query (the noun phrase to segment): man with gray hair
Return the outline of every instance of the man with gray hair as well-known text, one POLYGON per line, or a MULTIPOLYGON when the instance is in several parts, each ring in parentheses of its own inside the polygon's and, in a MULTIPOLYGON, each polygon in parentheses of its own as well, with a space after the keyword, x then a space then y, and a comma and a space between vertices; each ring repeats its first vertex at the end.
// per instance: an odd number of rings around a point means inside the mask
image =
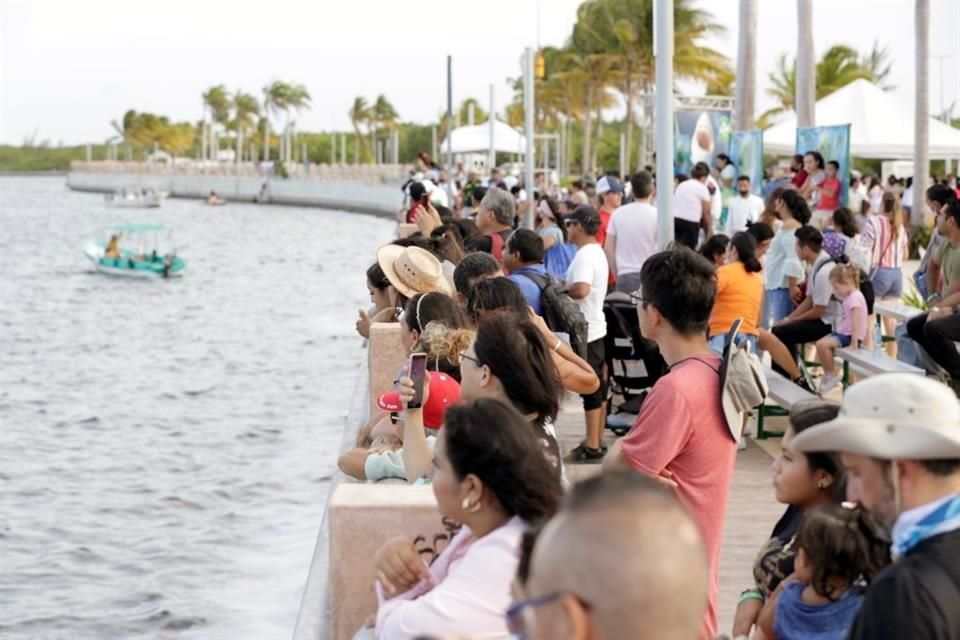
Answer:
POLYGON ((600 474, 577 484, 567 497, 561 510, 545 527, 535 543, 524 599, 507 612, 510 627, 522 637, 534 640, 569 639, 691 640, 700 636, 708 597, 709 572, 705 549, 697 527, 675 497, 649 477, 627 471, 600 474))
POLYGON ((508 191, 497 188, 490 188, 484 196, 480 204, 475 221, 479 230, 482 235, 467 244, 467 251, 481 251, 491 254, 499 263, 503 263, 503 248, 507 239, 512 232, 516 212, 514 198, 508 191))

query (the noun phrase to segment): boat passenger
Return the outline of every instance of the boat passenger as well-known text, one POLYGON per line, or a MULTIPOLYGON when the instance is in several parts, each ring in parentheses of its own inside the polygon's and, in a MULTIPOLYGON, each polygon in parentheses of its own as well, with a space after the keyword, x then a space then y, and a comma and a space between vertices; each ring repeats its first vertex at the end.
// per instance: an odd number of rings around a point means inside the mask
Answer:
POLYGON ((509 587, 517 568, 520 540, 527 525, 553 516, 563 493, 557 477, 543 456, 533 454, 542 447, 534 432, 525 426, 526 419, 508 404, 488 397, 448 409, 434 457, 434 480, 432 485, 441 515, 463 525, 431 567, 426 565, 409 538, 399 537, 388 540, 375 555, 378 605, 375 629, 362 629, 356 637, 402 640, 424 636, 445 637, 508 638, 508 631, 504 614, 510 602, 509 587))
POLYGON ((110 258, 121 258, 121 253, 119 247, 119 241, 122 236, 121 232, 116 234, 112 234, 108 242, 104 256, 110 258))

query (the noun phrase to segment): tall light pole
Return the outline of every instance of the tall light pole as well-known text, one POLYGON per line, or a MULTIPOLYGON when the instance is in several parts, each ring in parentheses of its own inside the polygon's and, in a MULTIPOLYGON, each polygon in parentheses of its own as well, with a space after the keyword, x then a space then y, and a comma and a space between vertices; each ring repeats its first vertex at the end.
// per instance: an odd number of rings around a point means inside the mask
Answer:
POLYGON ((534 189, 534 138, 535 134, 534 125, 534 111, 535 107, 534 96, 534 50, 528 47, 525 51, 524 68, 524 104, 525 126, 525 189, 527 193, 527 210, 524 223, 528 229, 534 229, 534 208, 532 204, 534 189))
POLYGON ((915 71, 914 146, 914 156, 913 185, 914 201, 921 204, 916 208, 920 213, 916 219, 923 220, 923 205, 928 184, 929 170, 928 128, 929 122, 929 31, 930 9, 929 0, 915 0, 915 71))
POLYGON ((658 248, 663 250, 674 240, 674 227, 672 207, 674 158, 673 123, 673 75, 674 31, 674 0, 661 0, 654 3, 655 20, 654 47, 656 58, 656 109, 655 113, 656 129, 656 203, 658 216, 657 237, 658 248))
POLYGON ((448 54, 447 59, 447 150, 447 160, 446 167, 448 171, 452 171, 453 158, 452 151, 453 110, 452 101, 452 56, 448 54))

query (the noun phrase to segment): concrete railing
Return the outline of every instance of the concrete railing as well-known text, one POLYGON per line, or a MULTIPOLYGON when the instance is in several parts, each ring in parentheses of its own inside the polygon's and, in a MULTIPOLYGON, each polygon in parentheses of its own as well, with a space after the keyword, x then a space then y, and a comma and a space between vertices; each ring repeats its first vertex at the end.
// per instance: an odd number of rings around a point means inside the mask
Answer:
MULTIPOLYGON (((144 175, 208 176, 242 178, 278 178, 274 169, 265 169, 262 163, 227 163, 194 161, 185 163, 98 161, 72 161, 71 173, 118 173, 144 175)), ((369 165, 285 163, 284 167, 289 179, 328 180, 338 180, 355 181, 374 184, 403 182, 409 175, 411 165, 395 164, 369 165)))

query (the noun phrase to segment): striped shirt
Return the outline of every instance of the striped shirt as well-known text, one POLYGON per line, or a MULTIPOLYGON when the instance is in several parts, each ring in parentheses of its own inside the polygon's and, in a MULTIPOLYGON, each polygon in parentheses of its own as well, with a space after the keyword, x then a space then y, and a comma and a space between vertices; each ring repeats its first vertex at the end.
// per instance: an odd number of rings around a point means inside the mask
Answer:
POLYGON ((901 229, 898 237, 892 238, 892 223, 885 215, 870 215, 865 224, 863 232, 863 240, 866 245, 872 247, 872 268, 901 268, 903 261, 908 258, 908 242, 906 228, 901 229))

